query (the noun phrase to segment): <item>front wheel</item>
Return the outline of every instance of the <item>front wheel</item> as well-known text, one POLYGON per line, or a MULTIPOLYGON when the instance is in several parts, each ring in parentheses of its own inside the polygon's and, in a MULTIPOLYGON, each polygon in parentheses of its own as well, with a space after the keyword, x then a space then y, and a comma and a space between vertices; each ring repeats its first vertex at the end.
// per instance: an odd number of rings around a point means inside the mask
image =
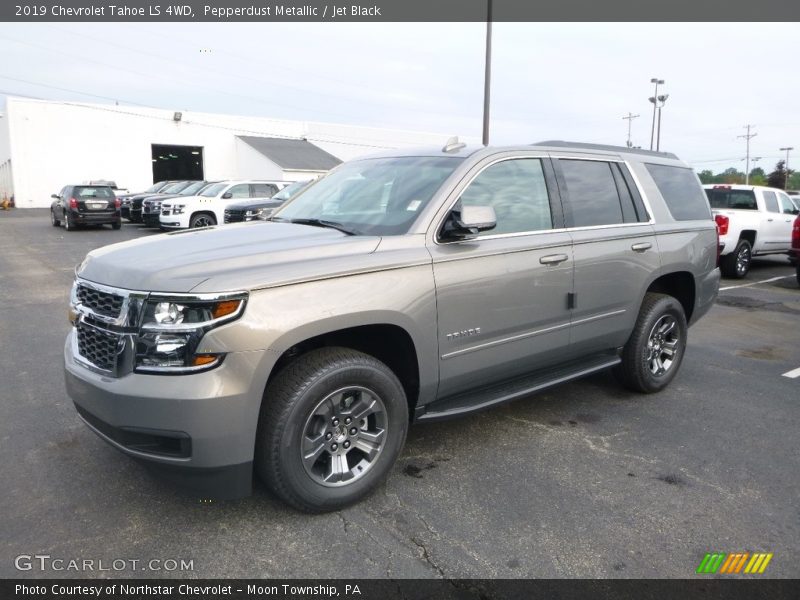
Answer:
POLYGON ((385 364, 366 354, 345 348, 321 348, 301 356, 278 374, 265 391, 259 422, 255 459, 257 473, 278 497, 297 509, 313 512, 336 510, 358 501, 374 490, 388 474, 403 447, 408 426, 408 406, 403 388, 395 375, 385 364))
POLYGON ((733 278, 740 279, 745 277, 749 271, 752 259, 752 248, 750 243, 746 240, 740 240, 733 252, 721 258, 720 263, 720 267, 723 274, 728 277, 733 278))
POLYGON ((195 228, 208 227, 216 225, 216 219, 211 215, 202 213, 191 216, 193 217, 190 219, 189 228, 195 228))
POLYGON ((688 329, 684 310, 679 301, 672 296, 654 293, 646 293, 634 329, 623 350, 621 364, 616 367, 615 373, 624 386, 635 391, 650 393, 659 391, 666 387, 675 376, 680 366, 685 351, 688 329))

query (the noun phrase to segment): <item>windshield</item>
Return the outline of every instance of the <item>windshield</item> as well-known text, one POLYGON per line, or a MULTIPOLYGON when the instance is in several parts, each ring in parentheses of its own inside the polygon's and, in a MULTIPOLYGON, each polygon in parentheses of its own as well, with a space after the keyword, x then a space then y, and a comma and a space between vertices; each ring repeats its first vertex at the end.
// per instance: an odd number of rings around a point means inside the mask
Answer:
POLYGON ((366 235, 396 235, 406 233, 420 212, 424 209, 443 182, 464 159, 457 157, 404 157, 400 158, 367 159, 344 164, 284 205, 271 220, 286 221, 312 219, 335 223, 355 233, 366 235))
POLYGON ((165 186, 164 182, 159 182, 154 184, 145 190, 144 193, 153 193, 158 191, 164 187, 166 187, 165 186))
POLYGON ((195 182, 183 189, 180 194, 184 196, 189 196, 194 195, 204 188, 209 183, 201 181, 199 182, 195 182))
POLYGON ((198 195, 205 197, 215 197, 229 184, 222 182, 207 187, 198 195))
POLYGON ((272 196, 272 200, 277 200, 284 201, 289 199, 296 195, 300 191, 310 184, 312 180, 308 180, 302 181, 295 182, 282 189, 281 191, 272 196))

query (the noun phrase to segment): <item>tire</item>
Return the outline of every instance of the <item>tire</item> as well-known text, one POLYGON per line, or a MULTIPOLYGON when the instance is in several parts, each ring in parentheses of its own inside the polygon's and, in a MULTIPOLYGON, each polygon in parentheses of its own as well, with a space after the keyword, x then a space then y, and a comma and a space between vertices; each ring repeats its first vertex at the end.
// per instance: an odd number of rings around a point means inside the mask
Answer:
POLYGON ((70 213, 66 213, 64 218, 65 230, 68 231, 74 231, 76 228, 76 226, 73 222, 69 214, 70 213))
POLYGON ((385 364, 366 354, 346 348, 321 348, 303 355, 283 369, 265 390, 259 421, 255 455, 255 470, 275 495, 296 509, 308 512, 323 512, 336 510, 359 501, 374 490, 388 475, 404 444, 409 422, 407 400, 402 386, 395 375, 385 364))
POLYGON ((207 227, 214 226, 217 224, 216 220, 214 216, 206 213, 193 214, 190 220, 189 227, 192 228, 207 227))
POLYGON ((796 276, 798 283, 799 286, 800 284, 800 264, 798 264, 796 268, 796 276))
POLYGON ((51 223, 53 227, 60 227, 60 221, 56 218, 54 209, 51 209, 51 215, 50 213, 51 219, 51 223))
POLYGON ((682 306, 676 298, 664 294, 646 293, 633 331, 622 352, 622 363, 615 368, 615 373, 622 384, 629 389, 644 393, 651 393, 661 391, 672 381, 680 367, 685 351, 688 329, 685 314, 682 306))
POLYGON ((112 227, 112 229, 116 230, 120 230, 121 228, 121 221, 119 221, 111 223, 112 227))
POLYGON ((750 243, 746 240, 740 240, 733 252, 720 258, 720 267, 723 275, 730 278, 740 279, 745 277, 749 271, 752 260, 752 248, 750 243))

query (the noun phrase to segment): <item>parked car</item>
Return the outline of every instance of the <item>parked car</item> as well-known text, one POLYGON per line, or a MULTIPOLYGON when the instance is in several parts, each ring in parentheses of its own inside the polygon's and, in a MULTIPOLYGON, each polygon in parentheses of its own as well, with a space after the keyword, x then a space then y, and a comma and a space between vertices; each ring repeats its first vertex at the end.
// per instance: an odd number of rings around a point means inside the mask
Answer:
POLYGON ((119 188, 115 181, 107 180, 91 180, 83 183, 89 185, 94 185, 107 186, 111 187, 117 197, 120 198, 130 192, 127 188, 119 188))
POLYGON ((457 417, 525 397, 544 388, 612 367, 624 386, 646 394, 661 391, 676 377, 685 353, 688 330, 715 303, 720 277, 716 262, 719 235, 695 171, 671 154, 590 144, 549 142, 538 145, 499 148, 469 147, 456 143, 426 151, 395 151, 342 164, 256 227, 221 227, 138 240, 93 250, 80 265, 71 293, 72 327, 65 344, 66 387, 81 417, 92 430, 120 451, 190 480, 203 497, 236 497, 250 493, 254 471, 286 502, 307 512, 337 510, 364 497, 389 474, 404 444, 409 423, 457 417))
POLYGON ((145 198, 162 197, 167 197, 176 195, 186 188, 198 182, 193 180, 175 181, 155 194, 146 195, 142 194, 133 197, 130 206, 130 216, 132 222, 143 223, 143 203, 145 198))
POLYGON ((288 185, 288 182, 278 181, 225 181, 206 187, 199 195, 178 199, 173 199, 162 203, 162 211, 160 217, 160 225, 162 229, 181 229, 213 226, 224 222, 224 210, 229 205, 245 199, 269 199, 280 190, 288 185))
POLYGON ((224 223, 231 223, 258 220, 265 220, 269 218, 275 210, 281 206, 287 201, 298 194, 309 186, 315 180, 306 180, 292 183, 281 190, 269 199, 254 199, 232 204, 225 208, 224 215, 224 223))
POLYGON ((704 188, 720 232, 720 265, 723 275, 734 278, 742 278, 748 273, 753 256, 776 254, 787 254, 791 245, 791 233, 794 216, 799 212, 790 198, 783 190, 761 186, 706 184, 704 188))
POLYGON ((51 204, 50 212, 52 226, 59 227, 63 221, 66 230, 71 231, 83 225, 96 225, 111 224, 113 229, 120 229, 121 225, 120 209, 120 202, 111 187, 98 185, 67 185, 58 193, 51 196, 54 200, 51 204))
POLYGON ((154 184, 142 192, 120 196, 121 202, 121 216, 127 220, 131 220, 130 210, 133 199, 136 196, 148 196, 157 193, 175 182, 173 181, 162 181, 154 184))
POLYGON ((178 193, 167 193, 169 188, 165 189, 163 193, 143 198, 142 204, 142 222, 149 227, 158 227, 162 203, 164 200, 192 196, 196 195, 210 185, 217 182, 197 181, 185 187, 178 193))

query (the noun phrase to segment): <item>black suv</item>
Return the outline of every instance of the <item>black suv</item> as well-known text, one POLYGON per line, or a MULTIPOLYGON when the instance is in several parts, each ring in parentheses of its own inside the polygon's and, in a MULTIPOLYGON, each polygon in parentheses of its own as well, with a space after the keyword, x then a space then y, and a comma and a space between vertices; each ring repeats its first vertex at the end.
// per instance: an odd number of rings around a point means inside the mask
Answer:
POLYGON ((224 210, 224 223, 231 223, 256 220, 265 220, 284 203, 302 191, 311 184, 314 180, 305 180, 292 183, 268 199, 253 199, 230 205, 224 210))
POLYGON ((121 229, 120 202, 111 187, 107 185, 67 185, 58 193, 51 196, 54 200, 51 204, 50 212, 52 226, 59 227, 62 221, 67 230, 72 230, 82 225, 96 225, 111 224, 114 229, 121 229))

